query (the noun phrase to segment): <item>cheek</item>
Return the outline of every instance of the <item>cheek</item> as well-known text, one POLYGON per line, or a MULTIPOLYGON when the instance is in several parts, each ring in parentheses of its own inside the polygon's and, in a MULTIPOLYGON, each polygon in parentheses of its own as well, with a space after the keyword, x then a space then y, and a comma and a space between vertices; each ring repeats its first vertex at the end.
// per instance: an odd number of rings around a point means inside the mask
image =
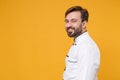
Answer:
POLYGON ((80 32, 82 30, 82 26, 79 24, 77 24, 75 28, 75 31, 80 32))
POLYGON ((79 29, 81 27, 80 24, 76 24, 74 25, 75 29, 79 29))

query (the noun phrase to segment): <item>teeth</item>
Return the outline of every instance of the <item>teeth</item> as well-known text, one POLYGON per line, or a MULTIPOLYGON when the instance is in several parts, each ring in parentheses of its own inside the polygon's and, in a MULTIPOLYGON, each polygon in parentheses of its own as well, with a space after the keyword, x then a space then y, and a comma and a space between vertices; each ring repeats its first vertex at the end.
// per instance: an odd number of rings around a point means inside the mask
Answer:
POLYGON ((68 31, 71 31, 73 29, 68 29, 68 31))

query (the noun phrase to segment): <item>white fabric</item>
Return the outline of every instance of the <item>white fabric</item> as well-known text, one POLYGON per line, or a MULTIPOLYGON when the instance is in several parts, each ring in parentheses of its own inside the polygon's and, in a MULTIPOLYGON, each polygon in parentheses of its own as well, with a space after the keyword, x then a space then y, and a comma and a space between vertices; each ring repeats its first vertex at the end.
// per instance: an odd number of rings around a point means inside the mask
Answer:
POLYGON ((97 73, 99 68, 100 62, 100 53, 98 48, 96 44, 91 38, 88 33, 89 32, 86 32, 82 34, 76 38, 74 43, 70 49, 67 56, 66 57, 66 67, 63 75, 63 79, 66 80, 97 80, 97 73))

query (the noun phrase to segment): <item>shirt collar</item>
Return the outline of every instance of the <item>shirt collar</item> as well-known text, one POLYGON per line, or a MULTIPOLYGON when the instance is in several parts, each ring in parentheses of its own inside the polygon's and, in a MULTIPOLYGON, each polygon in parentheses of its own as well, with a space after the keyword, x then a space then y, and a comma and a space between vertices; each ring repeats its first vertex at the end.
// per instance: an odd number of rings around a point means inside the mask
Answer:
POLYGON ((77 37, 75 38, 74 39, 74 43, 75 45, 80 41, 78 40, 82 40, 82 38, 84 38, 87 34, 88 36, 88 32, 85 32, 83 33, 77 37))

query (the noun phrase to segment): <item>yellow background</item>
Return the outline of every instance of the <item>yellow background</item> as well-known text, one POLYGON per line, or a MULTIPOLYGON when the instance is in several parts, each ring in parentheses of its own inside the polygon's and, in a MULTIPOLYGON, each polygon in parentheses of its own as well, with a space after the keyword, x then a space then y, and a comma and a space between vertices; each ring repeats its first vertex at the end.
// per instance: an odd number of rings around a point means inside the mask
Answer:
POLYGON ((74 5, 80 5, 88 9, 90 16, 89 21, 87 27, 88 31, 92 37, 96 42, 100 48, 101 54, 101 64, 99 72, 99 80, 120 80, 120 19, 120 0, 0 0, 0 80, 61 80, 62 76, 63 70, 65 66, 64 60, 67 53, 70 47, 73 42, 73 39, 69 38, 66 33, 64 27, 64 12, 70 7, 74 5))

